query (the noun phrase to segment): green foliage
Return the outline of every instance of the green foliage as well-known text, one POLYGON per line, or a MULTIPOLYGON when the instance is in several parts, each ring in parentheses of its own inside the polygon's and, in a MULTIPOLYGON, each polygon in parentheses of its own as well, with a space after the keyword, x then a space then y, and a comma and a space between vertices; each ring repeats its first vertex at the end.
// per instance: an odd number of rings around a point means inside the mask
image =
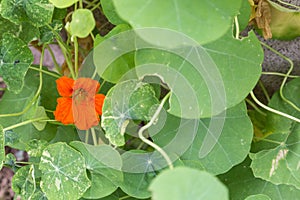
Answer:
POLYGON ((103 12, 108 19, 111 23, 116 25, 121 24, 125 24, 124 20, 123 20, 119 17, 117 13, 114 5, 112 0, 101 0, 101 5, 103 9, 103 12))
POLYGON ((40 183, 41 188, 46 195, 49 200, 54 199, 77 199, 82 196, 84 192, 88 189, 91 183, 89 179, 87 178, 85 161, 83 157, 80 153, 76 151, 66 144, 58 142, 50 145, 45 148, 42 154, 41 161, 38 168, 42 171, 41 184, 40 183))
POLYGON ((245 200, 271 200, 267 195, 259 194, 255 195, 252 195, 247 197, 245 200))
MULTIPOLYGON (((0 101, 0 164, 12 168, 15 173, 11 188, 23 199, 72 199, 135 200, 140 199, 173 200, 224 199, 263 199, 285 200, 300 196, 299 157, 300 77, 285 84, 288 76, 284 77, 283 90, 276 93, 268 103, 269 107, 261 105, 253 96, 252 91, 261 75, 261 65, 264 57, 260 42, 252 30, 245 38, 238 34, 249 23, 250 7, 247 0, 202 1, 114 0, 80 1, 76 0, 59 1, 55 0, 0 0, 0 75, 7 86, 0 101), (95 92, 105 94, 103 106, 92 109, 95 91, 90 91, 80 88, 76 91, 70 83, 68 94, 72 91, 72 105, 65 103, 62 113, 55 112, 59 96, 56 81, 62 76, 67 76, 75 80, 82 77, 99 80, 101 87, 95 92), (38 67, 32 65, 33 58, 29 45, 39 50, 50 49, 53 43, 60 47, 65 60, 62 68, 54 61, 56 73, 42 66, 44 58, 40 58, 38 67), (82 112, 86 111, 85 106, 89 106, 85 119, 96 119, 94 113, 102 111, 98 123, 86 130, 78 130, 74 124, 79 117, 69 116, 79 104, 82 112), (29 156, 28 162, 21 162, 12 154, 5 155, 4 146, 25 150, 29 156), (255 102, 267 110, 259 109, 248 99, 244 102, 250 92, 255 102), (61 113, 69 117, 68 122, 56 120, 61 113), (64 23, 67 34, 60 34, 64 23), (104 15, 99 21, 99 12, 104 15), (104 36, 108 26, 109 32, 104 36)), ((297 20, 297 13, 286 8, 284 13, 276 14, 279 19, 288 18, 286 26, 280 26, 274 21, 272 30, 288 38, 297 34, 297 20)), ((283 11, 283 7, 272 3, 272 9, 283 11)), ((96 106, 102 103, 96 98, 96 106)))
POLYGON ((54 6, 47 1, 49 0, 16 0, 18 1, 10 0, 2 0, 1 3, 1 16, 17 24, 21 24, 23 22, 29 22, 38 27, 45 25, 51 22, 54 6))
MULTIPOLYGON (((110 82, 115 83, 119 82, 126 73, 134 69, 135 65, 134 60, 134 54, 133 52, 122 55, 118 58, 112 62, 109 66, 104 72, 102 76, 104 79, 110 82)), ((115 35, 125 31, 131 30, 130 26, 126 24, 119 24, 111 30, 108 34, 103 37, 99 35, 97 35, 94 45, 96 47, 102 42, 109 38, 114 36, 115 35)))
POLYGON ((250 167, 251 160, 248 157, 244 162, 234 167, 227 173, 219 176, 222 181, 229 189, 230 199, 237 200, 244 199, 251 195, 264 195, 268 196, 271 200, 281 200, 292 199, 300 195, 300 190, 298 190, 293 186, 281 184, 279 185, 271 184, 273 183, 254 177, 254 176, 250 167))
POLYGON ((157 173, 155 170, 155 168, 150 161, 151 161, 151 157, 148 153, 141 151, 135 150, 131 150, 133 151, 124 152, 126 153, 122 154, 123 166, 124 176, 124 180, 120 187, 124 192, 131 196, 139 199, 143 199, 147 198, 151 196, 151 194, 148 188, 152 180, 156 177, 157 173))
MULTIPOLYGON (((51 76, 43 75, 44 79, 43 80, 44 86, 42 91, 39 95, 40 99, 39 103, 32 101, 37 91, 39 84, 38 71, 30 70, 26 75, 23 89, 17 94, 10 91, 6 91, 1 100, 0 105, 1 108, 0 113, 0 123, 4 128, 15 124, 24 122, 29 120, 38 119, 43 119, 45 120, 49 118, 42 112, 38 110, 42 109, 38 105, 42 106, 47 109, 54 109, 51 107, 52 101, 56 101, 57 96, 56 88, 53 92, 53 86, 47 87, 47 83, 52 85, 54 80, 51 76), (32 103, 32 108, 27 106, 32 103)), ((10 146, 20 149, 26 149, 26 143, 33 139, 50 140, 54 137, 56 130, 56 126, 52 124, 45 124, 45 122, 35 122, 29 123, 21 127, 16 127, 10 130, 14 132, 10 136, 7 130, 6 137, 10 138, 5 142, 10 142, 10 146), (36 128, 42 128, 39 130, 36 128)))
POLYGON ((184 52, 180 52, 175 49, 170 53, 159 50, 141 50, 137 52, 136 59, 136 63, 138 66, 149 63, 156 63, 164 65, 149 66, 138 68, 138 76, 153 75, 157 75, 161 77, 175 95, 171 95, 170 102, 171 106, 169 112, 174 115, 186 118, 203 118, 218 114, 224 110, 223 106, 214 107, 216 99, 206 98, 212 95, 214 89, 207 78, 215 74, 215 79, 220 78, 220 83, 222 80, 222 85, 215 86, 224 91, 227 97, 221 97, 226 99, 226 107, 231 107, 241 102, 251 90, 258 80, 261 70, 259 66, 263 59, 262 52, 257 39, 253 33, 250 33, 249 37, 240 41, 233 38, 228 32, 225 36, 211 43, 205 45, 204 48, 186 48, 184 52), (196 63, 200 62, 200 67, 190 63, 199 58, 196 63), (247 71, 249 72, 247 79, 243 78, 243 74, 247 71), (205 71, 203 69, 209 66, 210 69, 205 71), (196 100, 194 100, 192 95, 196 95, 196 100), (188 83, 192 88, 187 88, 188 83))
POLYGON ((77 0, 66 0, 62 1, 58 0, 49 0, 55 7, 60 8, 66 8, 77 2, 79 1, 77 0))
POLYGON ((84 38, 88 36, 91 33, 95 26, 95 20, 91 11, 87 9, 79 9, 75 11, 72 16, 72 20, 69 25, 69 31, 72 36, 76 36, 80 38, 84 38))
POLYGON ((151 184, 149 188, 152 192, 153 196, 152 195, 153 199, 160 200, 170 199, 174 200, 191 199, 196 199, 200 200, 204 199, 219 200, 224 200, 228 199, 228 193, 227 189, 217 178, 210 174, 204 171, 200 171, 193 169, 180 167, 172 170, 168 170, 164 171, 155 178, 151 184))
POLYGON ((90 145, 80 142, 72 142, 70 145, 76 149, 84 156, 86 164, 87 169, 89 172, 89 177, 91 181, 91 187, 84 193, 83 197, 89 199, 96 199, 104 197, 109 195, 117 189, 119 185, 123 180, 123 175, 121 171, 122 161, 119 153, 110 146, 106 145, 94 146, 90 145))
MULTIPOLYGON (((272 113, 268 113, 268 121, 280 124, 282 126, 271 126, 275 127, 271 135, 265 138, 265 140, 260 141, 258 145, 262 148, 257 152, 249 155, 252 160, 251 167, 255 176, 271 182, 275 184, 283 184, 292 185, 300 189, 300 184, 298 176, 299 145, 298 143, 300 135, 300 128, 299 124, 272 113), (272 146, 268 145, 270 142, 272 146), (287 122, 288 124, 284 126, 287 122)), ((295 105, 300 106, 300 100, 299 96, 300 88, 300 79, 298 78, 289 82, 285 87, 283 91, 283 94, 286 98, 295 103, 295 105)), ((300 117, 299 112, 281 98, 278 91, 272 98, 269 104, 269 106, 294 116, 300 117)))
POLYGON ((37 192, 41 192, 39 188, 38 190, 36 187, 35 172, 35 167, 32 165, 27 165, 18 170, 16 174, 15 174, 13 178, 13 182, 12 187, 16 194, 20 195, 21 198, 28 199, 40 199, 35 197, 33 197, 37 195, 37 192))
POLYGON ((187 2, 188 1, 175 1, 167 0, 163 1, 155 0, 148 1, 144 0, 113 0, 117 13, 134 28, 156 27, 163 29, 170 29, 178 31, 187 35, 196 40, 201 44, 207 43, 215 40, 225 34, 230 29, 233 17, 237 14, 241 5, 242 0, 212 1, 208 1, 202 2, 195 0, 187 2), (212 24, 217 24, 217 26, 212 26, 212 24), (157 20, 158 16, 160 20, 157 20))
POLYGON ((224 122, 222 124, 223 128, 219 135, 209 135, 213 133, 207 130, 215 130, 210 125, 214 119, 188 120, 189 119, 182 120, 174 116, 168 115, 163 128, 158 128, 162 125, 157 124, 150 128, 149 132, 153 137, 154 142, 165 148, 165 151, 171 153, 175 153, 180 156, 183 161, 186 161, 196 163, 203 169, 213 174, 220 174, 226 172, 235 165, 243 161, 249 152, 252 138, 252 126, 249 117, 247 116, 245 104, 240 104, 227 110, 225 116, 220 114, 219 118, 224 118, 224 122), (205 147, 204 139, 209 136, 212 137, 217 137, 218 143, 213 146, 213 148, 207 156, 200 158, 200 149, 205 147), (235 150, 239 148, 239 152, 235 150))
POLYGON ((130 120, 136 120, 149 121, 153 113, 153 108, 158 102, 157 98, 155 97, 155 93, 151 85, 139 81, 133 80, 128 81, 119 83, 110 90, 107 95, 103 107, 102 121, 101 126, 106 132, 106 136, 112 144, 119 146, 125 145, 124 134, 127 126, 130 120))
POLYGON ((0 60, 1 60, 0 65, 0 74, 8 86, 8 89, 15 92, 15 93, 19 93, 23 87, 24 83, 24 78, 29 66, 33 60, 32 54, 26 43, 25 43, 20 39, 11 34, 7 33, 2 36, 2 40, 0 60))

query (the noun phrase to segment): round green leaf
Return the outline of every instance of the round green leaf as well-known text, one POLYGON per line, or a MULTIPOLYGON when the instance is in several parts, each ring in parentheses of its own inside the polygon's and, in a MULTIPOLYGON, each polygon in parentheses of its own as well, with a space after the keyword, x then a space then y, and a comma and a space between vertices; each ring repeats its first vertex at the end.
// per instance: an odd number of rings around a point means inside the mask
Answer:
POLYGON ((1 16, 17 24, 19 24, 24 21, 29 21, 29 19, 27 15, 26 16, 26 12, 23 7, 23 1, 18 1, 18 3, 17 3, 13 0, 2 0, 1 3, 1 16))
POLYGON ((229 195, 227 189, 218 179, 207 172, 184 167, 179 167, 172 170, 166 170, 161 173, 154 179, 149 188, 152 193, 152 200, 164 200, 168 199, 177 200, 181 200, 185 199, 192 200, 224 200, 229 199, 229 195))
POLYGON ((74 4, 80 0, 62 0, 64 1, 60 0, 49 0, 55 7, 60 8, 66 8, 74 4))
POLYGON ((50 145, 44 149, 39 167, 42 172, 42 179, 40 185, 43 191, 46 195, 49 200, 79 199, 90 186, 90 180, 87 178, 85 161, 83 157, 80 153, 64 143, 56 143, 50 145))
POLYGON ((101 4, 103 11, 103 12, 110 22, 115 25, 121 24, 125 24, 125 23, 118 15, 116 11, 112 0, 101 0, 101 4))
MULTIPOLYGON (((9 114, 22 112, 30 102, 34 96, 38 87, 39 83, 38 71, 33 70, 29 70, 26 74, 25 79, 24 86, 18 95, 10 91, 6 91, 3 96, 0 102, 0 114, 9 114)), ((6 132, 7 142, 10 143, 9 146, 19 149, 25 150, 27 145, 32 139, 36 139, 49 141, 53 138, 56 132, 56 125, 51 124, 47 123, 46 127, 41 131, 37 130, 32 123, 30 123, 6 132)), ((53 78, 48 82, 50 76, 43 75, 43 88, 41 92, 40 101, 39 101, 41 105, 46 107, 52 109, 49 105, 49 101, 55 103, 57 96, 55 96, 57 92, 53 83, 54 79, 53 78), (45 84, 51 82, 51 85, 45 84), (52 93, 52 87, 55 88, 52 93)), ((28 120, 33 119, 37 106, 37 104, 33 104, 29 110, 22 115, 14 116, 0 117, 0 124, 6 127, 28 120)))
POLYGON ((90 173, 91 187, 84 193, 83 197, 89 199, 95 199, 102 198, 111 194, 116 190, 123 180, 123 175, 121 171, 122 162, 120 154, 114 149, 111 146, 107 145, 92 146, 78 141, 74 141, 69 144, 76 149, 81 152, 85 159, 86 165, 90 173))
POLYGON ((263 54, 259 41, 253 32, 249 33, 249 37, 239 40, 233 39, 231 31, 217 40, 202 47, 199 44, 187 37, 176 32, 152 28, 154 29, 138 29, 140 33, 151 35, 154 44, 146 43, 138 37, 134 31, 129 31, 123 32, 100 43, 94 50, 93 55, 94 63, 101 78, 105 71, 116 59, 125 54, 132 51, 136 52, 135 62, 137 67, 125 73, 122 80, 132 79, 137 77, 141 79, 147 76, 158 76, 171 90, 172 94, 169 100, 170 104, 170 108, 168 112, 179 117, 192 119, 210 117, 219 114, 227 108, 235 106, 243 100, 254 87, 260 77, 263 54), (243 78, 245 73, 247 73, 247 79, 243 78))
MULTIPOLYGON (((158 0, 113 0, 115 6, 118 14, 134 28, 140 28, 153 27, 170 29, 181 32, 196 40, 201 44, 207 43, 215 40, 225 34, 227 30, 231 28, 233 17, 237 15, 242 1, 240 0, 233 0, 219 1, 217 0, 207 1, 189 0, 191 1, 167 0, 162 1, 158 0)), ((139 35, 144 39, 148 37, 147 35, 139 35)))
MULTIPOLYGON (((101 78, 103 78, 108 81, 114 83, 116 83, 121 80, 122 76, 135 67, 134 58, 134 52, 129 53, 125 54, 118 58, 112 63, 110 65, 105 71, 101 78)), ((108 34, 103 37, 99 35, 97 35, 95 39, 94 44, 95 48, 97 46, 106 39, 107 39, 119 33, 126 31, 131 30, 130 26, 126 24, 119 24, 111 30, 108 34)), ((89 61, 84 63, 89 64, 89 61)))
POLYGON ((51 141, 50 143, 62 142, 71 143, 69 142, 80 140, 79 135, 75 127, 73 126, 66 126, 62 125, 64 126, 58 126, 57 131, 55 136, 51 141))
POLYGON ((107 93, 102 110, 101 124, 102 128, 106 131, 106 136, 110 141, 113 145, 121 146, 125 144, 124 135, 126 128, 128 124, 130 119, 148 121, 150 120, 154 110, 153 109, 159 102, 155 95, 155 92, 153 88, 150 84, 145 83, 135 80, 130 80, 128 81, 122 82, 116 85, 107 93))
POLYGON ((123 166, 122 168, 124 176, 124 180, 120 187, 124 192, 131 196, 140 199, 150 198, 151 194, 148 188, 152 180, 156 177, 157 173, 155 167, 152 163, 152 159, 151 154, 149 154, 139 150, 134 150, 125 152, 121 155, 123 162, 123 166))
POLYGON ((22 24, 22 22, 28 22, 38 27, 45 25, 51 22, 52 17, 54 9, 54 5, 50 4, 48 0, 30 0, 24 1, 6 0, 2 0, 1 3, 1 15, 5 18, 17 24, 22 24))
POLYGON ((11 34, 7 33, 2 36, 2 41, 0 59, 0 74, 7 85, 8 89, 18 94, 22 89, 24 85, 24 78, 29 66, 33 61, 33 56, 30 50, 25 42, 11 34))
POLYGON ((88 36, 93 30, 94 29, 96 24, 95 21, 93 14, 90 10, 86 9, 77 9, 72 15, 72 20, 69 25, 69 29, 72 36, 76 36, 80 38, 84 38, 88 36))
MULTIPOLYGON (((252 160, 251 167, 255 176, 271 182, 275 184, 285 184, 292 185, 299 189, 300 189, 300 176, 299 172, 300 146, 299 142, 300 134, 300 124, 280 116, 269 112, 265 122, 273 124, 278 122, 281 126, 277 125, 272 131, 269 136, 258 142, 255 145, 258 151, 249 155, 252 160)), ((299 107, 300 105, 300 96, 298 95, 300 92, 300 79, 298 78, 289 82, 283 89, 283 95, 289 100, 299 107)), ((273 108, 299 118, 300 114, 299 112, 281 98, 279 92, 276 92, 273 96, 269 104, 269 106, 273 108)))
POLYGON ((12 183, 12 187, 14 191, 17 194, 21 196, 21 198, 28 199, 30 199, 33 195, 35 192, 36 185, 35 181, 34 172, 34 166, 32 165, 28 165, 19 169, 13 177, 12 183))
POLYGON ((10 33, 14 35, 22 40, 27 44, 35 38, 39 38, 39 29, 28 22, 24 22, 20 25, 18 25, 0 16, 0 28, 1 26, 0 33, 0 40, 2 40, 2 35, 5 33, 10 33))
POLYGON ((32 23, 38 27, 49 24, 51 22, 54 9, 54 6, 47 0, 26 0, 24 6, 27 15, 29 18, 31 23, 32 23))
POLYGON ((279 185, 272 184, 271 182, 263 180, 259 178, 255 178, 249 165, 251 161, 248 157, 244 162, 234 167, 228 172, 225 174, 219 175, 219 179, 228 187, 230 195, 230 200, 239 200, 244 199, 251 195, 264 195, 268 196, 271 200, 288 200, 293 199, 300 196, 300 190, 299 190, 292 186, 283 184, 279 185))
POLYGON ((269 196, 262 194, 258 194, 256 195, 252 195, 248 196, 245 200, 271 200, 269 196))
POLYGON ((239 12, 238 19, 239 26, 239 30, 244 30, 247 26, 249 22, 251 12, 251 8, 249 2, 247 1, 242 1, 242 4, 239 12))
POLYGON ((149 133, 154 142, 164 149, 169 154, 176 154, 184 161, 193 162, 194 164, 200 166, 196 168, 204 169, 213 174, 220 174, 226 172, 235 165, 243 161, 248 154, 249 153, 253 134, 251 121, 247 115, 247 111, 245 103, 240 104, 227 110, 226 113, 215 117, 219 120, 224 118, 224 124, 221 124, 221 130, 218 136, 218 129, 209 125, 213 123, 213 119, 208 118, 204 119, 181 119, 171 115, 167 115, 165 120, 163 115, 158 116, 158 120, 161 120, 163 124, 158 123, 149 128, 149 133), (208 154, 201 158, 201 149, 206 147, 205 145, 211 141, 213 139, 212 147, 208 154))
MULTIPOLYGON (((35 118, 43 118, 46 119, 44 120, 49 119, 44 108, 45 107, 39 106, 36 109, 36 111, 34 117, 35 118)), ((47 123, 46 121, 35 121, 37 122, 33 122, 34 127, 38 130, 41 131, 44 129, 47 123)))

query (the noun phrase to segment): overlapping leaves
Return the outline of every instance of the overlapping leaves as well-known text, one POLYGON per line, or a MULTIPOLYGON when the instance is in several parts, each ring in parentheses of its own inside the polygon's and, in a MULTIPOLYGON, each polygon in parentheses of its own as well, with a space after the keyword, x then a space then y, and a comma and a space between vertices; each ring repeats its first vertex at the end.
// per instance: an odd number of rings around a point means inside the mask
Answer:
POLYGON ((81 142, 77 142, 73 141, 70 145, 76 149, 84 156, 87 169, 89 171, 89 175, 91 182, 91 187, 84 193, 83 197, 90 199, 96 199, 101 198, 107 196, 116 190, 120 184, 123 180, 123 175, 121 171, 122 161, 119 153, 110 146, 106 145, 92 146, 81 142))
POLYGON ((279 185, 254 177, 254 176, 251 170, 250 165, 251 160, 248 157, 244 162, 234 167, 227 173, 219 176, 220 180, 228 187, 231 199, 236 200, 244 199, 249 196, 254 195, 262 195, 270 197, 270 199, 275 200, 282 200, 293 199, 300 195, 300 190, 298 190, 294 187, 289 185, 279 184, 279 185))
MULTIPOLYGON (((39 85, 39 77, 37 76, 39 72, 33 70, 29 70, 26 75, 23 89, 22 89, 18 95, 10 91, 6 91, 1 100, 0 105, 1 108, 0 113, 0 124, 4 127, 6 127, 29 120, 40 118, 46 119, 48 118, 43 111, 43 108, 38 106, 42 106, 46 109, 55 109, 56 103, 56 99, 58 96, 55 85, 53 83, 55 79, 52 77, 47 75, 43 75, 43 84, 41 93, 39 96, 39 101, 33 99, 36 93, 37 89, 39 85)), ((20 149, 26 149, 26 143, 33 139, 50 140, 53 138, 56 132, 56 126, 48 123, 44 128, 45 122, 41 123, 34 123, 38 127, 36 128, 31 122, 23 126, 15 128, 5 133, 6 139, 10 146, 20 149), (41 132, 37 128, 40 128, 41 132)))
POLYGON ((21 24, 23 22, 29 22, 38 27, 45 25, 51 22, 54 6, 47 0, 2 0, 1 3, 1 15, 5 18, 17 24, 21 24))
POLYGON ((155 95, 155 92, 150 84, 145 83, 135 80, 127 80, 129 81, 122 82, 113 87, 108 93, 105 100, 103 107, 103 111, 101 124, 102 128, 106 131, 106 136, 110 141, 113 145, 121 146, 125 144, 124 136, 126 128, 128 124, 130 119, 145 121, 149 121, 153 113, 154 106, 158 104, 158 100, 155 95))
POLYGON ((86 172, 86 168, 85 161, 82 155, 77 151, 73 149, 65 143, 56 143, 46 147, 43 152, 39 166, 39 168, 42 172, 41 183, 40 185, 43 191, 46 195, 49 200, 64 199, 77 199, 82 196, 84 192, 88 189, 91 183, 87 176, 86 172))
POLYGON ((135 64, 135 69, 128 71, 124 70, 124 78, 130 78, 138 76, 140 78, 153 75, 160 77, 163 82, 168 85, 173 94, 170 98, 170 113, 179 117, 190 118, 209 117, 221 113, 227 107, 231 107, 241 102, 253 88, 258 80, 261 72, 262 50, 258 41, 254 33, 250 33, 248 38, 241 40, 237 40, 232 37, 231 31, 221 38, 202 47, 179 33, 165 30, 150 29, 139 30, 140 33, 152 35, 154 45, 147 43, 139 38, 134 31, 129 31, 118 34, 99 44, 94 50, 94 62, 97 68, 98 73, 102 76, 109 65, 118 58, 128 52, 136 51, 135 64), (168 40, 160 37, 160 35, 167 35, 174 39, 168 40), (245 72, 249 72, 246 78, 244 76, 245 72), (180 42, 187 43, 184 45, 180 42))
POLYGON ((227 200, 229 195, 227 189, 218 179, 207 172, 193 169, 185 167, 179 167, 172 170, 168 170, 164 171, 155 178, 151 184, 149 188, 152 192, 153 199, 158 200, 172 199, 173 200, 191 199, 204 200, 208 199, 215 200, 227 200))
POLYGON ((24 83, 24 78, 29 66, 33 61, 33 57, 31 52, 26 43, 25 43, 20 39, 11 34, 7 33, 2 36, 1 52, 0 57, 0 74, 3 78, 7 85, 9 90, 13 91, 16 93, 20 92, 23 87, 24 83))
MULTIPOLYGON (((250 158, 252 159, 251 167, 255 176, 269 181, 275 184, 283 184, 292 185, 300 189, 300 183, 299 167, 300 149, 299 143, 300 133, 300 127, 299 123, 293 121, 272 113, 268 113, 266 127, 270 130, 266 136, 266 138, 262 138, 255 146, 254 153, 250 154, 250 158), (272 126, 275 122, 280 122, 281 126, 272 126)), ((291 81, 284 87, 283 94, 286 98, 293 102, 296 106, 300 106, 300 99, 299 95, 300 89, 300 79, 296 79, 291 81)), ((272 98, 269 104, 269 106, 296 117, 300 117, 299 112, 281 98, 278 91, 272 98)))
POLYGON ((220 174, 225 172, 235 165, 241 162, 249 152, 252 139, 252 126, 246 110, 245 104, 243 103, 227 110, 225 115, 216 116, 217 119, 210 118, 202 119, 181 119, 168 114, 165 121, 163 114, 158 119, 163 121, 164 124, 162 128, 160 123, 158 123, 149 129, 149 133, 152 137, 155 143, 164 148, 164 150, 170 154, 175 154, 182 157, 180 158, 188 164, 193 163, 198 166, 197 168, 204 169, 213 174, 220 174), (205 141, 206 137, 211 137, 214 142, 209 152, 205 157, 201 157, 201 148, 207 148, 206 143, 211 142, 211 140, 205 141), (219 131, 214 126, 223 127, 219 131), (237 153, 236 149, 240 149, 237 153))
MULTIPOLYGON (((117 13, 134 28, 140 28, 153 27, 170 29, 181 32, 196 40, 201 44, 207 43, 215 40, 225 34, 227 30, 231 27, 233 17, 238 14, 239 9, 241 5, 242 0, 234 0, 220 1, 216 0, 210 1, 199 1, 195 0, 189 1, 167 0, 163 1, 157 0, 113 0, 117 13), (158 18, 159 15, 159 20, 153 20, 158 18)), ((147 35, 139 35, 143 38, 147 38, 147 35)))

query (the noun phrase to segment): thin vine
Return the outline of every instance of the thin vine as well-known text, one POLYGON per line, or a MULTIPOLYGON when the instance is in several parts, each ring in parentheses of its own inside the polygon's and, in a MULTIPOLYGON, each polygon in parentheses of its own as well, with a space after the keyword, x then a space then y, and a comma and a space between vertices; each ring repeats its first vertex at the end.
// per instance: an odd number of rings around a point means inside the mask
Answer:
POLYGON ((290 64, 290 67, 288 71, 284 77, 284 78, 281 84, 279 91, 280 96, 284 101, 290 105, 295 109, 300 112, 300 108, 291 101, 286 98, 283 93, 283 89, 287 81, 288 77, 291 73, 293 71, 294 65, 294 64, 291 59, 290 59, 277 51, 271 47, 266 44, 262 42, 261 43, 261 44, 279 56, 285 60, 290 64))
POLYGON ((160 147, 151 141, 144 137, 143 132, 154 124, 157 119, 157 118, 161 111, 165 103, 170 96, 171 94, 171 92, 169 92, 162 100, 159 106, 149 122, 144 126, 139 129, 138 134, 139 138, 145 143, 152 147, 160 153, 164 158, 168 164, 169 168, 172 169, 174 168, 173 164, 170 158, 164 150, 160 147))
POLYGON ((0 114, 0 118, 3 117, 9 117, 18 116, 22 115, 28 111, 31 107, 37 100, 40 94, 42 89, 43 76, 42 69, 44 56, 45 48, 45 44, 42 49, 40 61, 39 70, 39 86, 34 96, 31 100, 25 107, 23 110, 17 113, 0 114))

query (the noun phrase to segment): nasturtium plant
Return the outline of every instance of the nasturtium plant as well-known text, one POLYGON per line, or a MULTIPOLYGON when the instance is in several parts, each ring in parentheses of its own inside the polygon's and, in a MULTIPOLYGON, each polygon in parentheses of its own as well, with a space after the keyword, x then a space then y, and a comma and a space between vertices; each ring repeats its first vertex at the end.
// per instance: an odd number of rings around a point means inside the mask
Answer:
MULTIPOLYGON (((262 139, 259 143, 262 148, 257 152, 249 154, 252 160, 251 167, 255 176, 271 182, 275 184, 283 184, 292 185, 300 189, 300 183, 298 177, 299 159, 298 152, 299 146, 298 141, 300 128, 299 124, 292 121, 293 120, 288 120, 290 126, 285 126, 285 130, 283 129, 272 130, 273 132, 265 137, 266 140, 262 139), (271 142, 272 146, 266 145, 271 142)), ((282 95, 298 106, 300 105, 300 99, 298 95, 300 88, 300 79, 298 78, 291 81, 284 87, 282 95)), ((269 104, 269 106, 294 116, 300 116, 298 111, 293 108, 290 104, 281 99, 279 92, 274 94, 269 104)), ((286 120, 284 118, 272 113, 268 113, 267 120, 274 121, 277 117, 277 121, 286 120)))
POLYGON ((251 161, 249 158, 246 158, 244 162, 234 167, 228 172, 219 176, 220 180, 229 188, 230 199, 235 200, 248 198, 248 196, 255 195, 262 195, 267 196, 271 199, 282 200, 288 199, 292 199, 300 195, 300 191, 293 186, 289 185, 281 184, 277 185, 267 181, 260 178, 256 178, 253 173, 250 167, 251 161))
POLYGON ((148 27, 165 28, 175 30, 185 34, 196 40, 201 44, 211 42, 225 34, 231 26, 233 16, 237 15, 242 1, 241 0, 213 1, 206 1, 202 2, 195 0, 187 2, 185 1, 175 1, 167 0, 162 2, 158 0, 153 0, 149 1, 143 0, 113 0, 117 13, 134 28, 144 28, 148 27), (157 18, 158 16, 160 20, 152 20, 157 18), (217 24, 217 26, 212 26, 212 24, 217 24))
POLYGON ((32 165, 28 165, 24 167, 23 167, 17 171, 17 172, 13 178, 13 184, 12 186, 14 191, 21 196, 21 198, 27 199, 31 199, 34 194, 36 193, 35 172, 35 167, 32 165))
POLYGON ((40 186, 46 195, 49 200, 54 199, 77 199, 83 195, 85 191, 89 188, 90 184, 90 180, 87 178, 85 161, 83 157, 80 153, 64 143, 55 143, 45 148, 42 154, 41 161, 39 167, 42 173, 40 186))
POLYGON ((9 90, 16 92, 14 93, 19 93, 23 87, 24 83, 24 78, 29 66, 33 61, 33 57, 31 52, 26 43, 20 39, 13 35, 9 33, 5 33, 2 37, 1 53, 0 58, 1 62, 0 63, 0 74, 3 78, 8 86, 9 90))
POLYGON ((55 7, 60 8, 65 8, 69 7, 79 1, 77 0, 66 0, 62 1, 58 0, 49 0, 55 7))
POLYGON ((106 136, 112 144, 117 146, 121 146, 125 144, 125 139, 124 135, 128 124, 130 120, 134 120, 149 121, 154 111, 155 107, 158 103, 158 99, 156 98, 154 90, 150 84, 145 83, 135 80, 130 80, 128 81, 119 83, 110 90, 106 97, 105 102, 103 106, 103 110, 101 126, 106 132, 106 136))
POLYGON ((292 61, 264 43, 250 25, 256 24, 265 36, 287 39, 297 36, 299 7, 289 3, 261 0, 256 1, 236 0, 211 1, 129 0, 0 0, 0 166, 10 167, 15 174, 12 180, 12 188, 15 194, 14 198, 38 200, 74 199, 131 200, 147 199, 160 200, 237 199, 288 200, 300 196, 299 158, 300 108, 300 78, 294 75, 292 61), (261 72, 264 53, 262 45, 290 63, 291 67, 286 74, 274 72, 261 72), (257 86, 262 88, 264 97, 256 97, 253 91, 262 75, 276 75, 283 76, 281 87, 271 98, 262 83, 257 86), (18 153, 4 155, 13 147, 18 153), (27 156, 20 157, 20 152, 27 156))
POLYGON ((76 36, 80 38, 84 38, 88 36, 91 33, 95 26, 95 21, 93 15, 93 14, 90 10, 86 9, 79 9, 75 11, 72 16, 72 20, 69 25, 69 29, 70 33, 72 36, 76 36))
POLYGON ((153 195, 153 199, 157 200, 172 199, 176 200, 187 199, 200 199, 224 200, 228 199, 228 192, 226 187, 215 177, 207 172, 203 171, 199 171, 195 169, 186 168, 182 167, 178 167, 173 170, 167 170, 158 175, 151 184, 149 188, 153 195))
POLYGON ((262 194, 258 194, 256 195, 252 195, 247 197, 245 200, 271 200, 269 196, 262 194))
POLYGON ((214 145, 212 150, 207 156, 203 157, 200 156, 200 150, 202 146, 205 146, 204 139, 208 134, 212 137, 218 137, 218 135, 211 135, 210 129, 211 131, 210 123, 214 123, 211 118, 197 120, 193 119, 185 119, 181 120, 180 118, 168 115, 163 128, 159 128, 160 124, 155 125, 149 129, 149 134, 152 135, 154 142, 164 147, 164 151, 176 153, 184 161, 192 161, 199 164, 205 170, 213 174, 220 174, 226 172, 235 165, 243 161, 249 152, 252 138, 252 127, 251 122, 246 113, 246 108, 244 103, 240 104, 227 110, 225 116, 221 115, 216 118, 224 118, 222 132, 219 133, 218 143, 214 145), (197 132, 193 131, 197 128, 197 132), (239 149, 238 153, 235 149, 239 149))
POLYGON ((16 1, 12 0, 5 0, 1 1, 1 16, 17 24, 21 24, 23 22, 29 22, 38 27, 45 25, 51 22, 54 6, 47 0, 28 0, 30 1, 20 0, 16 1))
POLYGON ((70 145, 76 149, 85 157, 86 167, 89 172, 89 177, 91 181, 91 187, 84 193, 83 197, 89 199, 93 198, 94 199, 101 198, 111 194, 117 189, 119 185, 123 180, 123 175, 121 171, 122 163, 121 157, 119 153, 114 149, 110 146, 104 145, 95 146, 76 141, 70 143, 70 145))

